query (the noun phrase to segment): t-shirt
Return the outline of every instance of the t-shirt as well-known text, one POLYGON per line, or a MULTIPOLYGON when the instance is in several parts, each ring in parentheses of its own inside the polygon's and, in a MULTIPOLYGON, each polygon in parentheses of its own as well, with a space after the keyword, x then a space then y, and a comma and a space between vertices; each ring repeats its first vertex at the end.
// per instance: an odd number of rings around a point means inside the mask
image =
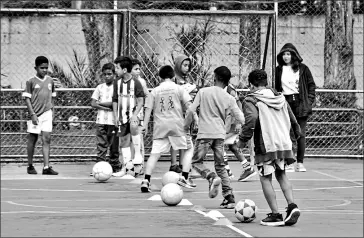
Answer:
POLYGON ((296 72, 294 72, 291 66, 283 66, 282 76, 281 78, 282 82, 283 94, 286 95, 298 94, 299 92, 299 70, 296 72))
MULTIPOLYGON (((93 99, 100 102, 112 102, 113 90, 113 85, 112 83, 109 87, 106 83, 104 83, 97 86, 91 97, 93 99)), ((96 123, 98 124, 109 125, 115 125, 114 120, 114 115, 112 111, 113 110, 108 111, 99 109, 97 113, 96 123)))
POLYGON ((182 136, 186 134, 183 127, 184 123, 183 108, 187 102, 191 101, 190 95, 180 86, 170 81, 166 81, 168 82, 163 82, 157 87, 153 89, 151 93, 147 96, 145 107, 153 109, 153 139, 158 139, 165 138, 169 136, 182 136))
POLYGON ((52 102, 51 98, 56 96, 56 94, 53 79, 50 77, 46 75, 43 79, 38 78, 40 77, 35 76, 27 80, 25 88, 23 92, 22 96, 30 98, 31 104, 36 115, 39 116, 45 112, 53 108, 52 102))
MULTIPOLYGON (((231 111, 228 111, 228 115, 227 116, 225 126, 227 134, 228 133, 235 131, 235 128, 237 123, 235 119, 231 113, 231 111)), ((237 102, 239 100, 238 95, 234 86, 230 84, 223 89, 229 94, 234 97, 237 102)))
MULTIPOLYGON (((143 91, 145 95, 146 98, 149 93, 149 89, 148 91, 147 85, 145 80, 139 76, 138 79, 140 82, 143 88, 143 91)), ((144 111, 142 107, 142 111, 141 109, 138 115, 139 120, 144 120, 144 111)))
MULTIPOLYGON (((190 108, 193 113, 199 105, 200 106, 199 119, 199 126, 198 130, 197 139, 225 139, 226 135, 226 127, 225 129, 226 118, 229 112, 230 111, 233 116, 236 120, 242 124, 245 122, 244 115, 237 105, 235 98, 228 94, 223 88, 217 86, 213 86, 200 89, 196 96, 194 101, 190 108)), ((186 123, 188 126, 190 118, 186 118, 186 123)))
MULTIPOLYGON (((141 83, 139 81, 132 78, 126 82, 124 82, 124 76, 122 78, 114 82, 114 86, 113 101, 118 103, 118 109, 119 121, 123 124, 127 123, 132 115, 136 107, 137 102, 136 99, 141 97, 145 97, 141 83)), ((127 77, 130 75, 129 73, 127 77)))

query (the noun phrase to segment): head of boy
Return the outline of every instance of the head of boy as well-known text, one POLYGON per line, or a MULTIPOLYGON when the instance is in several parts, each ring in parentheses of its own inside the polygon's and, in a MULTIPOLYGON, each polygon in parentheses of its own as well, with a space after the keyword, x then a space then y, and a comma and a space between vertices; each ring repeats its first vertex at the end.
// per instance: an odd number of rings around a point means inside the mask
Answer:
POLYGON ((264 70, 260 69, 256 69, 251 72, 248 77, 248 80, 250 87, 251 90, 257 88, 261 87, 265 87, 268 85, 267 76, 266 72, 264 70))
POLYGON ((115 68, 116 73, 119 77, 125 74, 126 73, 131 73, 132 67, 133 67, 132 62, 132 61, 129 57, 123 56, 119 56, 114 60, 115 68))
POLYGON ((115 77, 115 68, 114 64, 110 63, 107 63, 103 65, 102 70, 102 76, 106 84, 108 85, 112 84, 113 81, 115 77))
POLYGON ((48 60, 45 56, 38 56, 35 60, 35 69, 39 78, 44 78, 46 74, 47 74, 49 61, 48 60))
POLYGON ((131 73, 136 76, 139 76, 141 72, 141 62, 137 59, 132 59, 132 68, 131 73))
POLYGON ((175 75, 173 68, 169 65, 164 65, 166 66, 162 66, 159 71, 159 75, 163 80, 168 79, 172 79, 176 76, 175 75))
POLYGON ((191 61, 190 59, 186 59, 182 61, 181 66, 181 72, 183 75, 187 75, 191 68, 191 61))
POLYGON ((220 66, 214 70, 214 81, 215 85, 219 84, 224 87, 228 86, 231 77, 231 73, 229 69, 225 66, 220 66))

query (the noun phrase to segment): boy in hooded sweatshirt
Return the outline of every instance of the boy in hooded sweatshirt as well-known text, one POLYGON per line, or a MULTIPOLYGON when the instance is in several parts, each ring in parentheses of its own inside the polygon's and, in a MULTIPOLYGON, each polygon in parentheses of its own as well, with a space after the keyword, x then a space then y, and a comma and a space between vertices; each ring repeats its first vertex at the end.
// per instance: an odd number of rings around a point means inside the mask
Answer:
POLYGON ((244 148, 247 142, 254 136, 255 163, 257 166, 264 195, 272 212, 268 214, 267 218, 261 220, 261 225, 270 226, 281 226, 285 225, 289 226, 296 223, 300 215, 300 211, 294 202, 292 186, 287 177, 285 171, 285 165, 289 165, 295 162, 292 146, 291 136, 293 133, 296 139, 300 137, 300 128, 284 96, 273 89, 267 87, 267 73, 263 70, 254 70, 249 74, 248 79, 250 87, 250 92, 245 99, 243 103, 243 110, 245 117, 245 123, 239 136, 239 147, 244 148), (288 204, 287 213, 285 220, 278 211, 276 196, 272 183, 272 174, 274 173, 288 204))

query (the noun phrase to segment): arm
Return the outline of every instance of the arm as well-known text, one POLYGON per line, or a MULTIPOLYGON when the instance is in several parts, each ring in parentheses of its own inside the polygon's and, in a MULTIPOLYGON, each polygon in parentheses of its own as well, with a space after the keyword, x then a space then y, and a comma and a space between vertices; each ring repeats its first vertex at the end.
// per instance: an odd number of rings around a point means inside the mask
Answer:
POLYGON ((198 117, 194 117, 194 114, 198 115, 196 113, 197 108, 200 104, 200 92, 198 92, 193 103, 188 107, 186 114, 184 125, 185 130, 188 130, 188 127, 189 129, 194 118, 198 120, 198 117))
POLYGON ((230 108, 231 112, 234 117, 239 123, 244 124, 245 122, 244 114, 243 113, 239 108, 236 101, 232 98, 231 99, 230 108))
POLYGON ((26 97, 25 99, 26 105, 31 116, 32 123, 35 125, 38 125, 38 118, 34 111, 34 110, 31 104, 30 98, 26 97))
POLYGON ((311 106, 314 103, 315 99, 315 93, 316 85, 314 81, 313 77, 308 67, 306 65, 306 74, 305 74, 307 78, 308 95, 308 99, 309 99, 311 106))
POLYGON ((287 109, 289 114, 291 125, 291 131, 290 133, 292 138, 291 139, 293 142, 295 138, 297 141, 300 138, 301 134, 301 129, 297 121, 295 116, 294 115, 292 110, 288 103, 287 104, 287 109), (293 136, 292 134, 293 132, 293 136))
POLYGON ((258 119, 258 110, 253 103, 249 101, 245 101, 243 105, 243 110, 245 117, 245 123, 242 127, 242 131, 240 135, 239 134, 239 138, 243 143, 247 143, 253 136, 257 119, 258 119))
POLYGON ((107 107, 108 109, 112 109, 113 108, 112 103, 113 102, 97 102, 97 104, 103 107, 107 107))
POLYGON ((152 108, 145 108, 144 121, 144 129, 143 127, 144 134, 147 134, 148 132, 148 125, 149 123, 152 110, 152 108))
MULTIPOLYGON (((92 99, 91 104, 92 107, 96 109, 108 111, 111 111, 111 108, 102 106, 100 102, 99 104, 95 99, 92 99)), ((110 104, 111 106, 111 101, 110 104)))
POLYGON ((115 80, 114 83, 113 92, 112 103, 112 107, 114 115, 115 122, 115 126, 118 126, 118 120, 119 122, 118 115, 118 95, 117 90, 118 80, 115 80))

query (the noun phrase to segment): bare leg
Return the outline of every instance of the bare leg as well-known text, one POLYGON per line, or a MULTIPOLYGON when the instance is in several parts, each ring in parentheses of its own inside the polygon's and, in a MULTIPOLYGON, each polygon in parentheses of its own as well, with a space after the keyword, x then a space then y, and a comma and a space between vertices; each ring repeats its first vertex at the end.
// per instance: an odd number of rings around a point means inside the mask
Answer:
POLYGON ((260 176, 260 179, 264 195, 273 214, 274 213, 278 213, 278 206, 274 189, 272 185, 272 174, 265 176, 260 176))
POLYGON ((38 134, 29 133, 28 138, 27 148, 28 160, 28 164, 29 166, 33 164, 33 161, 35 146, 38 139, 38 134))
POLYGON ((50 132, 42 132, 42 140, 43 144, 42 148, 44 163, 44 167, 48 167, 49 165, 50 150, 51 134, 50 132))
POLYGON ((276 178, 280 186, 288 204, 294 203, 293 193, 292 186, 284 170, 276 170, 275 173, 276 178))

